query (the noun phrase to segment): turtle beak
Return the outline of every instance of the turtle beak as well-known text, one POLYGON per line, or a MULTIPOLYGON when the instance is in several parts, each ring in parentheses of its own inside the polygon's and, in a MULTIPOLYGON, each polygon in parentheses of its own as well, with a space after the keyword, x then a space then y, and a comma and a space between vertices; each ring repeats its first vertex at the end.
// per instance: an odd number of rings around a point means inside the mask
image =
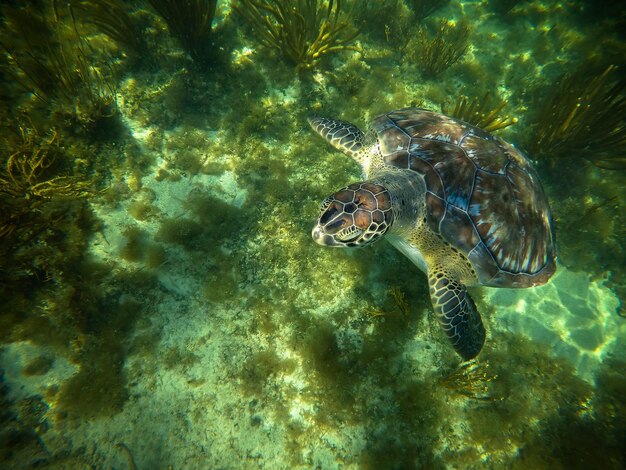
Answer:
POLYGON ((312 237, 314 241, 318 244, 322 246, 330 247, 335 246, 339 246, 332 237, 327 234, 325 234, 322 228, 318 223, 312 230, 312 237))
POLYGON ((319 224, 316 224, 312 231, 312 237, 315 242, 321 245, 325 245, 327 244, 322 241, 324 237, 323 232, 319 224))

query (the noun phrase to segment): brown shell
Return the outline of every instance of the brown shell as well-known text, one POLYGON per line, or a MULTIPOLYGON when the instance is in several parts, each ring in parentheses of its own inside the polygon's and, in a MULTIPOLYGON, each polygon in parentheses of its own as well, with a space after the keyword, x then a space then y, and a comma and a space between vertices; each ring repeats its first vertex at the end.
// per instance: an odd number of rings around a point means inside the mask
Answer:
POLYGON ((555 271, 555 238, 549 205, 533 165, 521 152, 501 139, 467 123, 438 113, 416 108, 410 108, 390 112, 377 117, 371 127, 377 133, 384 161, 389 165, 411 169, 423 175, 427 186, 427 220, 432 230, 441 234, 446 241, 463 252, 476 269, 480 283, 487 286, 524 287, 545 283, 555 271))

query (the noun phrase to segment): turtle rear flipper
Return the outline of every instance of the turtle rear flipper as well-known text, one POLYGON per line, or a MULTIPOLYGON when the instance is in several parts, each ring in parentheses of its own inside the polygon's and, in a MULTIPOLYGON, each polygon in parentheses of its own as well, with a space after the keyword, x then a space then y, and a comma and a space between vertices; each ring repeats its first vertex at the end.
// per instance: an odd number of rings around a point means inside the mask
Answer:
POLYGON ((469 360, 475 357, 481 350, 485 340, 485 330, 479 313, 474 302, 463 284, 446 276, 442 271, 429 273, 429 281, 431 300, 433 307, 446 334, 451 341, 457 353, 465 360, 469 360))

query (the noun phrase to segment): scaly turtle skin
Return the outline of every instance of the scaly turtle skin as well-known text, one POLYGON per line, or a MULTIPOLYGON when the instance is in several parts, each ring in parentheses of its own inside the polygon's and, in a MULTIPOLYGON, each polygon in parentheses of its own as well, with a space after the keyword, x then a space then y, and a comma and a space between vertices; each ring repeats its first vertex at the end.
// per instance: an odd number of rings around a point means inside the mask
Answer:
POLYGON ((318 221, 312 232, 313 239, 321 245, 335 247, 352 247, 368 245, 383 236, 428 275, 432 305, 440 322, 458 354, 467 361, 480 352, 485 339, 485 331, 479 313, 465 286, 480 285, 495 287, 527 287, 545 284, 556 270, 555 236, 549 206, 537 174, 530 161, 519 151, 501 139, 460 120, 423 109, 409 108, 390 112, 375 118, 366 135, 351 123, 323 118, 309 118, 309 125, 336 148, 353 157, 362 167, 366 180, 341 189, 323 201, 318 221))

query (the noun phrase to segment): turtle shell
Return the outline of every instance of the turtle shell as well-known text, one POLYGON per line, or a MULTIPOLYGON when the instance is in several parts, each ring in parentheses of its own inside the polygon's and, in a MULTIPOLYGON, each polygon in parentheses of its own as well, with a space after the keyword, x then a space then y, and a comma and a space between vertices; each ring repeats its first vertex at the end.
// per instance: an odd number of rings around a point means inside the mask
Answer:
POLYGON ((526 287, 545 283, 555 271, 555 238, 549 205, 533 165, 521 152, 501 139, 463 121, 423 109, 409 108, 390 112, 377 117, 371 125, 377 135, 382 155, 386 164, 415 171, 423 175, 426 185, 427 222, 432 230, 466 255, 475 268, 480 285, 503 287, 526 287))

